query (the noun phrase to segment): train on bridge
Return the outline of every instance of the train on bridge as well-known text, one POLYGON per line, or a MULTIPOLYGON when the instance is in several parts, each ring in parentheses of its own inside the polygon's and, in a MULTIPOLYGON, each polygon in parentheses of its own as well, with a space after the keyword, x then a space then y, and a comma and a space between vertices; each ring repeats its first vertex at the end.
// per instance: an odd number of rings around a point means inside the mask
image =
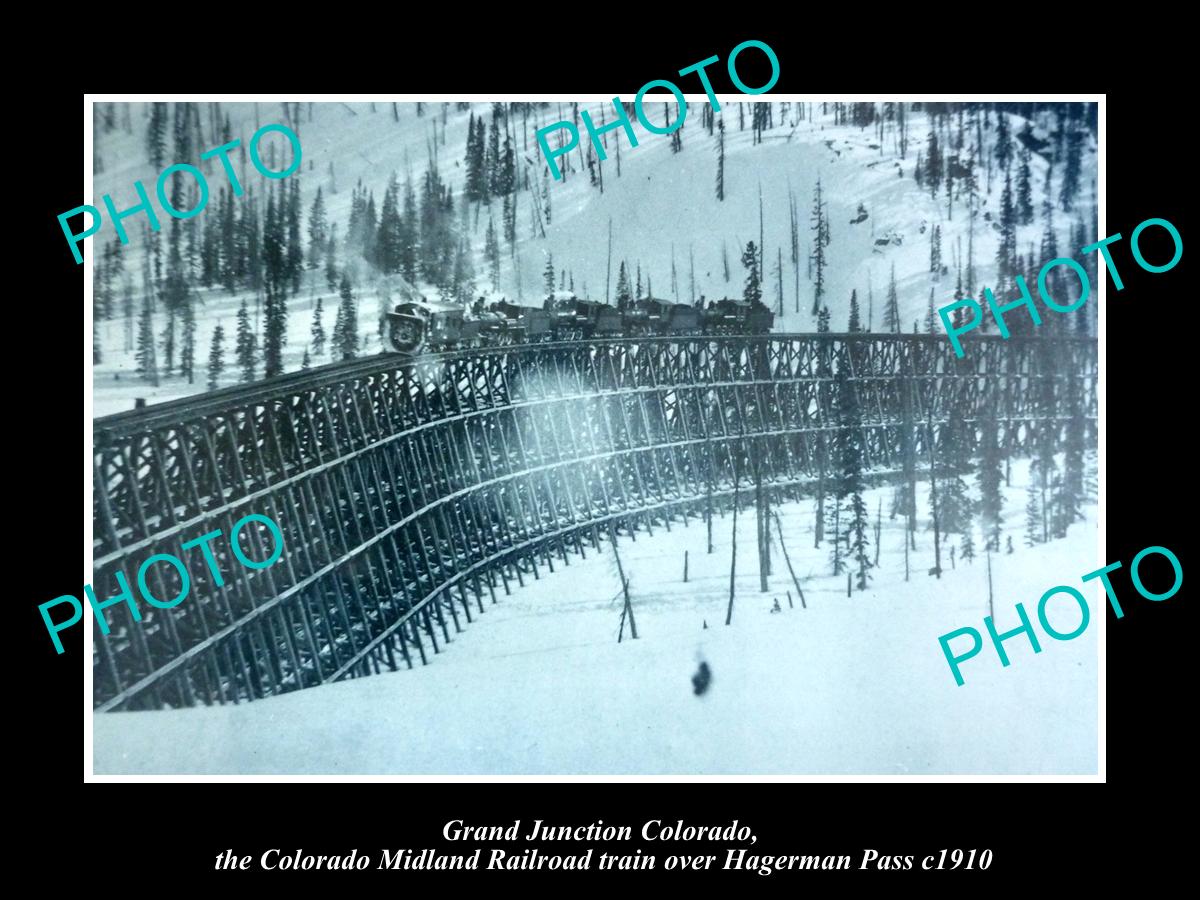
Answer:
POLYGON ((691 305, 647 297, 617 306, 581 299, 569 291, 558 291, 546 297, 542 307, 522 306, 503 300, 489 302, 481 298, 468 308, 455 304, 422 300, 401 303, 388 315, 390 343, 395 351, 406 353, 460 349, 466 347, 621 337, 769 334, 775 315, 762 302, 724 299, 691 305))
MULTIPOLYGON (((840 461, 840 433, 859 432, 864 477, 905 490, 912 508, 916 483, 952 452, 980 456, 985 438, 1010 458, 1096 444, 1098 345, 1081 337, 972 335, 973 350, 960 360, 944 337, 926 334, 710 334, 700 338, 624 337, 489 347, 416 360, 400 352, 349 360, 97 419, 93 427, 93 586, 97 596, 117 597, 156 553, 186 559, 206 534, 229 534, 251 513, 271 519, 283 532, 283 557, 261 572, 245 565, 226 540, 212 543, 212 561, 189 568, 187 587, 173 566, 157 566, 142 589, 162 598, 188 596, 176 609, 141 607, 139 620, 119 612, 93 620, 93 705, 98 710, 141 710, 243 701, 430 662, 496 599, 591 546, 733 508, 752 472, 773 504, 823 496, 840 461), (836 401, 841 388, 854 389, 856 415, 836 401)), ((272 556, 274 533, 245 527, 242 549, 254 561, 272 556)))

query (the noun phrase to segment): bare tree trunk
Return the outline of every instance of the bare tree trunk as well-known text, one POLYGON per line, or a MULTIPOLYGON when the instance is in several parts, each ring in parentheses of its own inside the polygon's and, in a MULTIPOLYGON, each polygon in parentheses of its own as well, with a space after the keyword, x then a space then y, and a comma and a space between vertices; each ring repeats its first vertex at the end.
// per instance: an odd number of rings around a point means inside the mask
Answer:
POLYGON ((940 580, 941 569, 940 562, 940 534, 936 487, 935 464, 931 418, 927 422, 926 428, 930 466, 931 507, 934 531, 935 553, 935 566, 932 573, 940 580))
POLYGON ((882 498, 880 498, 878 503, 877 514, 877 520, 875 528, 875 553, 874 564, 877 569, 879 564, 881 537, 881 530, 882 498))
POLYGON ((731 623, 735 591, 736 558, 737 554, 736 532, 738 503, 738 483, 735 471, 732 534, 732 546, 730 580, 730 590, 726 622, 727 627, 731 623))
POLYGON ((905 582, 909 581, 909 546, 910 534, 908 526, 908 521, 912 519, 911 514, 906 517, 906 522, 904 538, 905 577, 905 582))
POLYGON ((767 555, 769 546, 767 542, 768 536, 765 530, 766 526, 762 485, 761 467, 756 464, 754 473, 757 538, 760 580, 760 593, 768 590, 767 584, 768 568, 767 555))
POLYGON ((986 545, 987 561, 988 587, 989 609, 989 616, 994 619, 994 611, 993 588, 991 569, 990 545, 986 545))
POLYGON ((630 625, 632 639, 637 639, 636 625, 628 588, 628 582, 624 574, 618 548, 615 530, 610 527, 610 537, 612 541, 614 555, 616 562, 624 596, 624 604, 622 616, 622 630, 619 634, 618 642, 621 642, 624 620, 627 615, 630 625))
POLYGON ((610 215, 608 226, 608 251, 606 273, 606 283, 605 304, 609 303, 611 274, 612 242, 612 220, 610 215))
POLYGON ((692 245, 689 243, 689 263, 690 295, 690 304, 694 306, 696 301, 695 290, 694 263, 694 251, 692 245))
MULTIPOLYGON (((790 558, 787 552, 781 525, 777 512, 774 516, 776 523, 779 537, 779 541, 784 558, 798 595, 802 603, 802 607, 806 609, 806 601, 800 584, 790 561, 790 558)), ((788 592, 789 606, 791 606, 790 592, 788 592)))
POLYGON ((825 468, 824 435, 820 436, 820 446, 818 452, 819 473, 818 488, 817 516, 814 531, 814 548, 819 548, 824 532, 824 501, 825 495, 824 472, 825 468))
POLYGON ((761 182, 759 184, 760 241, 759 248, 759 264, 758 271, 760 275, 760 279, 765 270, 764 230, 763 221, 763 208, 761 182))
POLYGON ((707 485, 706 496, 707 545, 707 553, 712 555, 713 549, 713 539, 712 528, 713 524, 712 495, 712 484, 710 479, 707 485))

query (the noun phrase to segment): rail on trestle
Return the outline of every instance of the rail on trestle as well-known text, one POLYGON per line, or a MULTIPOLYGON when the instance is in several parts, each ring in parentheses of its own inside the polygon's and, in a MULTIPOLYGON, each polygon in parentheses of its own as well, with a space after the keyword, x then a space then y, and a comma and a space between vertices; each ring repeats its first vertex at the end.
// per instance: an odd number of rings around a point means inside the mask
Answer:
MULTIPOLYGON (((1095 446, 1097 345, 1088 339, 976 337, 958 360, 945 337, 918 335, 779 335, 616 339, 470 349, 414 358, 394 354, 336 364, 94 421, 94 591, 101 601, 118 593, 117 571, 137 590, 137 568, 153 553, 168 553, 186 561, 192 583, 185 602, 167 611, 142 603, 139 623, 122 604, 107 609, 111 632, 93 628, 93 703, 97 710, 153 709, 250 700, 342 679, 426 663, 505 591, 624 530, 665 528, 731 501, 736 482, 756 467, 772 496, 797 498, 836 468, 837 435, 849 428, 860 431, 867 477, 913 484, 952 425, 974 451, 984 425, 997 428, 1003 453, 1022 456, 1040 439, 1060 446, 1070 422, 1095 446), (267 514, 284 532, 283 556, 268 569, 250 570, 232 557, 226 540, 212 543, 220 585, 198 553, 181 545, 215 529, 227 536, 234 523, 249 513, 267 514), (834 411, 839 391, 850 389, 857 400, 858 421, 846 422, 834 411)), ((178 596, 181 585, 173 567, 154 565, 147 586, 158 599, 178 596)), ((246 526, 241 544, 251 559, 267 558, 270 538, 246 526)))

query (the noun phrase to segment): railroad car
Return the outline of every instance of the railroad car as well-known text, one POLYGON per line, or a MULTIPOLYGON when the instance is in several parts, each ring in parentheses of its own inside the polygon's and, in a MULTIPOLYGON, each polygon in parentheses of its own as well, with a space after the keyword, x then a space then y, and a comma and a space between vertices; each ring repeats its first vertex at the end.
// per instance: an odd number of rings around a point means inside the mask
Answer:
POLYGON ((703 330, 703 312, 700 308, 686 304, 678 304, 648 297, 635 301, 625 313, 626 333, 632 336, 643 335, 678 335, 701 334, 703 330))
POLYGON ((482 325, 479 319, 467 318, 467 311, 457 304, 437 303, 423 300, 398 304, 392 312, 387 314, 389 325, 389 338, 395 350, 406 353, 416 353, 441 350, 478 344, 482 325))
POLYGON ((483 320, 482 333, 493 343, 511 343, 540 342, 552 339, 553 335, 551 314, 543 309, 522 306, 510 303, 506 300, 501 300, 486 306, 477 302, 478 314, 483 320))
POLYGON ((718 301, 711 301, 704 311, 704 329, 706 334, 764 334, 769 332, 773 323, 774 315, 769 308, 760 302, 749 302, 725 298, 718 301))
POLYGON ((626 333, 622 314, 615 306, 579 299, 572 293, 559 291, 547 297, 543 307, 552 317, 555 340, 573 340, 621 336, 626 333))

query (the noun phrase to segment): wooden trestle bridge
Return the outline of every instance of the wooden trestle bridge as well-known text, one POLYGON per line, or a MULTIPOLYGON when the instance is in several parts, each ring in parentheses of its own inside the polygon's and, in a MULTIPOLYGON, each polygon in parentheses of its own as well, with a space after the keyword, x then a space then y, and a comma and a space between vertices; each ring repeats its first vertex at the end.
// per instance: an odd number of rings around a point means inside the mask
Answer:
MULTIPOLYGON (((973 448, 983 423, 996 425, 1005 454, 1026 454, 1036 435, 1059 442, 1071 417, 1083 418, 1089 447, 1095 444, 1097 344, 1087 339, 978 337, 959 360, 943 335, 778 335, 754 337, 615 339, 463 350, 414 359, 394 354, 347 361, 94 421, 94 590, 99 601, 118 594, 118 570, 137 593, 137 568, 152 553, 170 553, 186 562, 192 583, 185 601, 166 611, 139 600, 141 623, 122 604, 108 608, 110 634, 94 626, 93 683, 96 709, 144 709, 245 701, 332 681, 426 663, 505 592, 619 531, 666 529, 732 499, 735 481, 753 464, 776 499, 811 494, 823 472, 836 470, 833 436, 846 427, 860 429, 868 477, 903 482, 925 474, 947 421, 962 425, 973 448), (253 571, 232 558, 227 539, 233 523, 253 512, 271 517, 284 532, 283 556, 269 568, 253 571), (857 393, 859 422, 846 424, 831 409, 842 377, 857 393), (181 545, 216 529, 224 535, 211 543, 224 583, 218 586, 199 550, 181 545)), ((159 599, 177 596, 180 582, 171 566, 154 565, 147 583, 159 599)), ((268 558, 270 537, 248 526, 241 534, 247 557, 268 558)))

